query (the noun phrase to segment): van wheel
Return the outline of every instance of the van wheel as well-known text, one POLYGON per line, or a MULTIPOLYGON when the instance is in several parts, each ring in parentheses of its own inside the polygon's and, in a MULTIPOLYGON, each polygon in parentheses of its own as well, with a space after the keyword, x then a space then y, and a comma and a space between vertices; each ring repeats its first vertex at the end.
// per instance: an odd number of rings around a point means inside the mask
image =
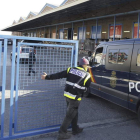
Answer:
POLYGON ((84 97, 88 98, 88 96, 89 98, 91 94, 90 93, 90 89, 89 87, 85 93, 84 92, 84 97))
POLYGON ((140 124, 140 104, 139 106, 137 114, 138 112, 138 120, 140 124))

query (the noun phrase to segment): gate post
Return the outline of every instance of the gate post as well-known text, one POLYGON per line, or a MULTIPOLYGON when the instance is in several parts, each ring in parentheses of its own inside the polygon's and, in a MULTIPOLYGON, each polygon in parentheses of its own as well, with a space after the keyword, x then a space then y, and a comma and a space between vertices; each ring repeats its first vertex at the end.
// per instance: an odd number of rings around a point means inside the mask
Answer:
POLYGON ((1 78, 1 60, 2 48, 2 42, 0 42, 0 80, 1 78))
POLYGON ((74 66, 77 67, 78 57, 78 48, 79 50, 78 46, 79 42, 78 40, 75 45, 75 54, 74 52, 75 58, 75 59, 74 63, 75 61, 74 66))
POLYGON ((14 132, 18 131, 17 130, 17 124, 16 126, 17 120, 17 116, 18 102, 17 104, 18 100, 18 93, 19 79, 19 61, 20 47, 20 43, 18 43, 17 52, 17 64, 16 77, 16 89, 15 102, 15 119, 14 117, 15 123, 14 132))
POLYGON ((1 104, 1 136, 3 139, 4 133, 4 121, 5 107, 5 94, 6 80, 6 69, 7 55, 7 39, 4 39, 4 50, 3 65, 3 71, 2 86, 2 97, 1 101, 2 99, 1 104))
POLYGON ((13 39, 13 43, 12 54, 12 59, 11 74, 11 85, 10 100, 10 114, 9 123, 10 121, 9 126, 9 136, 12 136, 12 130, 13 116, 13 100, 14 86, 15 71, 15 58, 16 54, 15 56, 16 44, 16 39, 13 39))
POLYGON ((62 100, 63 94, 62 95, 65 79, 58 81, 53 81, 46 84, 40 78, 40 76, 46 67, 47 73, 51 73, 54 71, 59 72, 60 70, 64 70, 69 67, 77 66, 78 56, 78 47, 79 43, 78 41, 41 38, 26 37, 12 36, 0 35, 0 38, 4 38, 4 52, 2 42, 0 42, 0 71, 2 75, 0 78, 2 82, 2 91, 0 88, 1 98, 1 125, 0 140, 6 140, 25 137, 30 136, 58 131, 60 126, 61 120, 65 112, 66 106, 64 106, 65 102, 64 97, 62 100), (20 59, 20 46, 26 46, 24 45, 36 47, 37 52, 36 55, 36 65, 33 66, 37 69, 37 74, 33 76, 29 77, 25 75, 29 69, 28 65, 19 65, 20 59), (45 44, 31 43, 22 42, 18 42, 18 47, 16 52, 16 39, 24 40, 41 41, 45 41, 49 43, 45 44), (9 51, 9 46, 6 44, 9 38, 13 38, 13 44, 11 49, 9 51), (7 56, 11 55, 10 52, 12 48, 12 61, 13 62, 9 64, 11 68, 7 67, 9 61, 7 56), (11 80, 6 84, 6 78, 9 73, 6 72, 10 71, 11 77, 10 75, 11 80), (11 86, 10 91, 10 100, 9 98, 9 93, 7 98, 7 86, 11 86), (51 102, 52 103, 56 102, 57 101, 61 102, 60 106, 55 105, 51 106, 51 102), (17 65, 15 61, 17 55, 17 65), (46 111, 46 105, 49 108, 46 111), (7 113, 8 115, 8 122, 7 119, 7 113), (45 115, 48 117, 44 118, 44 116, 45 115), (53 44, 49 44, 50 41, 53 44), (27 117, 25 119, 25 113, 27 117), (15 92, 15 87, 16 89, 16 95, 15 92), (9 99, 10 101, 10 107, 9 104, 9 99), (13 98, 15 94, 15 99, 13 98), (26 102, 28 104, 23 104, 26 102), (57 98, 55 98, 56 96, 57 93, 57 98), (43 87, 41 90, 41 86, 43 87), (29 99, 28 101, 25 99, 29 99), (52 108, 50 111, 50 107, 52 108), (59 44, 62 43, 63 45, 59 44))

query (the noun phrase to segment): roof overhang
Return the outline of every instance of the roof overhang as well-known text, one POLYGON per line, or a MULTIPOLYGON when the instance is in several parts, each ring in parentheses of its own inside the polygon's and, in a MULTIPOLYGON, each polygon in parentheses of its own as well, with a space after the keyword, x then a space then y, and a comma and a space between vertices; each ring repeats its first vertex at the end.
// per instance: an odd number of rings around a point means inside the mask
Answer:
POLYGON ((68 8, 71 8, 78 5, 88 1, 90 0, 80 0, 75 2, 74 2, 67 5, 64 5, 57 8, 53 9, 50 11, 46 13, 43 13, 34 17, 30 19, 28 19, 14 25, 12 25, 6 28, 2 29, 2 31, 16 31, 22 29, 24 29, 24 26, 28 26, 26 25, 29 24, 33 22, 35 22, 39 20, 39 21, 42 20, 43 20, 43 18, 47 17, 52 14, 65 10, 68 8))
MULTIPOLYGON (((78 13, 82 13, 81 14, 88 11, 88 10, 92 10, 94 9, 96 10, 100 8, 112 6, 112 5, 124 3, 124 2, 135 1, 135 0, 105 0, 100 0, 100 2, 96 0, 79 0, 72 3, 60 6, 60 7, 53 9, 48 12, 40 14, 41 15, 35 15, 37 16, 33 17, 30 19, 25 20, 19 23, 17 23, 6 28, 2 30, 5 31, 21 31, 33 28, 37 28, 43 26, 54 24, 56 19, 58 24, 59 23, 59 19, 64 17, 65 20, 67 17, 67 21, 71 21, 71 18, 70 20, 69 15, 74 15, 78 13)), ((83 19, 84 15, 84 13, 82 18, 81 16, 81 19, 83 19)))

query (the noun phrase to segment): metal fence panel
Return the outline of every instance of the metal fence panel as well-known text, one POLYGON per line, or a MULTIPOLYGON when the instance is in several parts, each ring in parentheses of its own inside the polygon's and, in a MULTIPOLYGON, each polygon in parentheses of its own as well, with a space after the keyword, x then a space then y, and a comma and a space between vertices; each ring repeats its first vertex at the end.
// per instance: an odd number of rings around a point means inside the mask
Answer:
MULTIPOLYGON (((1 74, 2 62, 1 63, 2 59, 2 42, 0 42, 0 84, 1 86, 1 74)), ((0 86, 0 91, 1 91, 1 87, 0 86)))
POLYGON ((1 104, 1 136, 3 139, 4 135, 4 124, 5 110, 5 96, 6 82, 6 69, 7 55, 7 39, 4 39, 4 47, 3 62, 3 66, 2 81, 2 89, 1 104))
MULTIPOLYGON (((1 73, 2 69, 2 41, 0 41, 0 98, 1 100, 2 90, 2 71, 1 73)), ((1 102, 0 104, 0 112, 1 110, 1 102)), ((1 119, 1 114, 0 116, 0 121, 1 119)))
MULTIPOLYGON (((19 72, 18 99, 16 103, 17 108, 16 113, 15 111, 17 117, 15 121, 15 131, 16 133, 35 130, 36 129, 40 129, 53 126, 60 125, 65 114, 66 105, 63 96, 64 87, 65 83, 65 79, 55 80, 47 80, 45 81, 41 80, 41 75, 44 71, 48 74, 56 73, 67 69, 67 68, 72 66, 71 58, 72 54, 72 46, 67 47, 69 46, 59 45, 60 46, 52 45, 47 45, 45 46, 41 44, 40 45, 32 44, 26 44, 26 47, 32 46, 36 45, 35 49, 36 53, 36 60, 32 67, 36 73, 32 73, 28 77, 30 63, 28 59, 27 62, 23 62, 20 60, 19 68, 19 72), (26 125, 21 125, 24 124, 26 125)), ((20 43, 18 49, 22 46, 20 43)))
POLYGON ((65 83, 65 79, 51 80, 41 80, 41 75, 44 71, 45 73, 50 74, 62 71, 67 69, 68 67, 77 66, 78 52, 78 41, 64 40, 52 39, 36 38, 22 37, 10 36, 6 36, 0 35, 0 38, 4 38, 4 49, 0 41, 0 73, 2 77, 0 77, 1 97, 1 135, 0 139, 11 139, 24 137, 33 135, 46 133, 58 130, 63 119, 65 114, 66 108, 65 97, 64 99, 63 94, 65 83), (35 53, 36 59, 35 64, 32 64, 32 69, 38 73, 32 73, 28 76, 30 64, 29 59, 29 52, 23 55, 27 57, 27 62, 25 62, 21 59, 22 57, 21 52, 21 48, 31 48, 35 50, 36 54, 35 53), (46 44, 28 43, 19 42, 17 47, 16 45, 17 39, 23 40, 33 40, 44 41, 46 44), (12 54, 7 46, 7 42, 8 38, 13 38, 13 45, 9 48, 12 48, 12 54), (10 59, 12 60, 10 63, 10 59))

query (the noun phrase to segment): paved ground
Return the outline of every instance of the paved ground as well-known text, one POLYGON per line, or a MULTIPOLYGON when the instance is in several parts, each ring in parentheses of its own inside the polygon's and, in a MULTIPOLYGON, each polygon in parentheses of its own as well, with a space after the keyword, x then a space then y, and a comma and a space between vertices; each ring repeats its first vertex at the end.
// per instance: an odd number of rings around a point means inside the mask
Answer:
MULTIPOLYGON (((28 68, 27 64, 23 64, 20 70, 26 70, 25 75, 21 75, 21 82, 20 80, 21 89, 19 93, 18 109, 17 130, 23 130, 46 126, 56 124, 61 123, 65 114, 65 101, 63 95, 63 84, 64 80, 60 81, 48 81, 50 82, 40 80, 41 71, 45 69, 41 69, 35 76, 33 75, 30 77, 27 76, 28 68), (57 90, 57 87, 61 87, 61 89, 57 90)), ((95 96, 91 96, 90 98, 83 98, 80 106, 79 113, 79 125, 85 128, 82 134, 76 136, 72 136, 71 140, 112 140, 136 140, 140 139, 139 130, 140 132, 140 126, 138 125, 137 116, 136 114, 116 105, 95 96)), ((5 124, 5 135, 7 135, 9 124, 9 116, 10 90, 11 64, 9 55, 11 51, 11 46, 8 47, 7 68, 7 76, 6 83, 7 81, 6 90, 6 101, 5 124)), ((26 138, 23 139, 40 140, 44 140, 46 139, 51 140, 55 140, 57 136, 57 133, 50 134, 42 135, 36 137, 26 138)), ((13 112, 15 112, 15 103, 13 112)))
MULTIPOLYGON (((84 131, 80 134, 73 136, 72 134, 72 137, 68 140, 136 140, 140 139, 139 131, 140 129, 140 125, 138 125, 136 120, 134 119, 130 120, 120 119, 112 119, 110 123, 110 120, 103 120, 99 122, 94 122, 86 124, 82 124, 80 125, 84 127, 84 131)), ((36 136, 37 137, 24 138, 21 140, 56 140, 57 138, 57 133, 52 133, 52 134, 36 136)))

